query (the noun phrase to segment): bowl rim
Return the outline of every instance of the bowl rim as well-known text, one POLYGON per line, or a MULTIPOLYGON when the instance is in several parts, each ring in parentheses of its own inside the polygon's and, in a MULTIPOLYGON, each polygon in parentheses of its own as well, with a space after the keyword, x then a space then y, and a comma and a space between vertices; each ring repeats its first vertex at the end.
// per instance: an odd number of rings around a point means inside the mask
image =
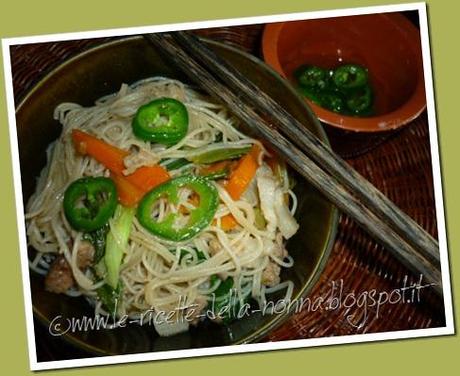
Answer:
MULTIPOLYGON (((390 13, 384 13, 360 15, 355 16, 379 17, 393 23, 398 27, 404 29, 413 43, 413 48, 416 53, 417 68, 417 83, 412 94, 404 104, 398 108, 390 112, 378 116, 363 118, 342 115, 325 109, 306 98, 304 99, 311 107, 321 121, 339 129, 358 132, 382 132, 396 129, 409 123, 418 117, 426 109, 426 97, 421 40, 419 31, 408 19, 398 12, 392 12, 390 13)), ((305 22, 314 21, 317 19, 280 22, 265 25, 262 37, 262 53, 265 62, 273 68, 284 78, 288 81, 278 57, 278 44, 281 33, 287 23, 294 22, 305 22)), ((326 19, 339 17, 327 17, 326 19)))
MULTIPOLYGON (((126 43, 142 39, 142 36, 136 35, 135 36, 119 37, 115 40, 103 41, 99 44, 88 48, 67 59, 49 71, 29 88, 16 107, 15 115, 17 115, 27 103, 34 94, 44 86, 53 76, 82 58, 105 49, 126 43)), ((309 278, 303 285, 296 295, 294 299, 299 299, 306 296, 313 288, 316 284, 328 261, 335 241, 338 228, 339 215, 339 211, 335 205, 330 204, 331 208, 330 220, 327 225, 329 229, 323 251, 320 256, 316 266, 313 270, 309 278)), ((271 67, 263 61, 250 54, 235 47, 227 44, 206 38, 199 37, 208 44, 215 45, 241 55, 257 64, 267 71, 267 73, 277 78, 284 87, 295 96, 299 98, 299 104, 303 106, 309 113, 318 131, 323 142, 330 147, 330 144, 326 132, 314 113, 302 99, 296 90, 284 80, 280 80, 279 74, 271 67)), ((283 323, 292 315, 294 310, 291 306, 290 310, 285 310, 281 313, 272 315, 272 319, 268 321, 246 336, 239 340, 231 343, 227 346, 250 343, 257 341, 283 323)), ((82 340, 70 333, 66 333, 59 337, 69 343, 93 355, 107 356, 118 355, 124 354, 110 353, 92 345, 82 340)), ((42 314, 32 302, 33 311, 34 317, 38 318, 38 323, 47 327, 51 324, 49 318, 42 314)), ((188 350, 194 350, 194 348, 184 348, 178 351, 188 350)), ((29 268, 28 273, 34 273, 29 268)), ((170 351, 177 351, 179 350, 167 350, 170 351)))

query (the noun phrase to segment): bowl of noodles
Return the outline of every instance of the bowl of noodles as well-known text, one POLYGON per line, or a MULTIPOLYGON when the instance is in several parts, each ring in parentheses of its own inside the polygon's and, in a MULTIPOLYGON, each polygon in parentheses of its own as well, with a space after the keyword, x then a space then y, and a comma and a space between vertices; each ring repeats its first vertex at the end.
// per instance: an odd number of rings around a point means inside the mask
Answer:
MULTIPOLYGON (((298 302, 310 292, 326 263, 334 238, 337 225, 337 210, 274 153, 264 141, 257 138, 223 106, 191 84, 139 36, 109 42, 80 54, 55 69, 33 88, 17 107, 16 115, 29 257, 32 302, 36 318, 49 328, 61 323, 58 335, 91 354, 109 355, 220 346, 258 341, 282 323, 298 307, 298 302), (97 329, 76 330, 62 323, 100 320, 97 329)), ((209 46, 262 88, 323 140, 327 140, 319 122, 295 91, 267 66, 254 57, 217 42, 206 41, 209 46)))

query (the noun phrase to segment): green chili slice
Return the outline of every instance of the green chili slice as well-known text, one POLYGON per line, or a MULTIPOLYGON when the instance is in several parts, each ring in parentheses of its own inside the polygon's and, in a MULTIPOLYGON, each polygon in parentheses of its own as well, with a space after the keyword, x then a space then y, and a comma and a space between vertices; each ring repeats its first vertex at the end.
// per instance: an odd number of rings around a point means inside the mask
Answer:
POLYGON ((367 85, 368 79, 368 74, 367 69, 359 65, 353 64, 349 64, 338 67, 334 72, 332 78, 334 83, 338 89, 343 90, 355 89, 363 86, 367 85))
POLYGON ((236 146, 238 145, 228 146, 222 143, 216 143, 202 148, 195 149, 195 151, 190 153, 186 158, 196 164, 208 164, 225 160, 238 158, 248 153, 253 145, 236 146))
POLYGON ((111 179, 103 177, 86 177, 77 180, 70 184, 65 192, 63 204, 65 216, 70 224, 75 230, 88 232, 96 230, 104 226, 113 215, 117 204, 117 194, 115 185, 111 179))
POLYGON ((132 128, 134 133, 137 137, 146 141, 168 145, 174 145, 187 135, 189 121, 187 109, 183 103, 173 98, 161 98, 152 101, 140 107, 137 111, 132 122, 132 128))
POLYGON ((184 158, 178 158, 180 159, 161 160, 159 163, 169 171, 175 170, 183 167, 190 164, 191 162, 184 158))
POLYGON ((325 91, 325 92, 320 94, 321 102, 323 106, 324 107, 334 112, 341 113, 345 112, 345 100, 341 94, 337 92, 329 91, 325 91))
POLYGON ((224 168, 222 169, 211 173, 203 174, 202 176, 210 180, 218 180, 227 178, 230 174, 230 172, 229 168, 224 168))
POLYGON ((218 195, 217 190, 211 181, 203 177, 191 175, 182 175, 166 182, 158 186, 145 195, 138 206, 137 217, 142 226, 154 235, 164 239, 178 242, 188 240, 196 235, 209 225, 212 221, 218 206, 218 195), (179 190, 183 188, 188 188, 198 195, 198 206, 189 212, 187 221, 185 225, 179 226, 177 222, 181 214, 177 213, 168 213, 164 219, 160 221, 153 217, 153 211, 158 200, 164 198, 174 204, 178 204, 179 196, 179 190))
POLYGON ((360 115, 368 112, 371 108, 373 102, 373 98, 372 91, 368 85, 366 85, 361 88, 354 91, 347 97, 346 104, 348 108, 352 113, 356 115, 360 115))
POLYGON ((294 74, 297 79, 300 86, 316 90, 322 90, 326 88, 328 84, 329 76, 328 71, 319 67, 315 66, 301 66, 294 74))

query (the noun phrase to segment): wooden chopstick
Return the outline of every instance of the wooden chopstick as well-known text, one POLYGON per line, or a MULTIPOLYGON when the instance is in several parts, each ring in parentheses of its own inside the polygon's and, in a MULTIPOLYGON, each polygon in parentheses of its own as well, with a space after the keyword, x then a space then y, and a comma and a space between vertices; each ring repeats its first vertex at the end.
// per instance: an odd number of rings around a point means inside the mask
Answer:
POLYGON ((439 250, 438 243, 414 221, 342 159, 320 140, 306 127, 265 93, 201 42, 193 35, 186 32, 180 31, 171 34, 174 39, 190 54, 194 57, 211 72, 217 76, 224 78, 227 85, 234 91, 239 93, 248 103, 264 113, 268 114, 281 131, 312 159, 349 189, 363 202, 369 207, 396 232, 426 257, 439 263, 439 250))
MULTIPOLYGON (((277 130, 266 123, 264 119, 239 98, 243 93, 239 90, 237 95, 229 88, 227 76, 218 76, 211 73, 210 63, 206 63, 204 67, 202 62, 183 47, 178 45, 168 34, 149 34, 143 36, 151 43, 169 60, 189 76, 189 78, 227 106, 235 116, 270 143, 274 150, 285 157, 289 164, 293 167, 340 209, 351 217, 362 227, 411 270, 417 273, 421 273, 428 282, 433 284, 433 289, 440 295, 442 294, 441 275, 438 265, 418 251, 407 239, 405 232, 398 232, 385 221, 379 217, 380 211, 375 210, 373 202, 370 203, 356 195, 332 173, 322 170, 323 165, 315 162, 312 158, 304 153, 277 130), (222 83, 221 79, 225 79, 225 84, 222 83)), ((259 89, 256 96, 262 94, 259 89)), ((279 120, 278 118, 276 123, 285 123, 279 120)), ((320 144, 315 136, 315 143, 320 144)), ((259 110, 259 105, 253 106, 259 110)), ((355 172, 352 176, 359 175, 355 172)))

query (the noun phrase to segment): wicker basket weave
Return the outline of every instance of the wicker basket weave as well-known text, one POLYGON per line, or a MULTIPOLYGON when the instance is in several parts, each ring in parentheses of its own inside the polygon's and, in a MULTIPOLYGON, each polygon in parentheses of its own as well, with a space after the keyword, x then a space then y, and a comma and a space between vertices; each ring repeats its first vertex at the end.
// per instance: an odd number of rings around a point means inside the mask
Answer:
MULTIPOLYGON (((437 234, 427 117, 425 113, 399 131, 376 135, 350 134, 326 127, 334 150, 347 158, 348 162, 435 237, 437 234)), ((291 319, 270 334, 266 340, 274 341, 292 339, 402 330, 444 326, 443 303, 427 289, 421 293, 419 300, 409 295, 404 303, 382 305, 377 311, 376 305, 364 307, 364 300, 353 305, 347 303, 329 310, 325 305, 305 304, 304 309, 293 315, 291 319)), ((338 297, 340 285, 343 299, 349 292, 361 297, 375 289, 377 296, 420 280, 408 271, 346 216, 341 215, 337 238, 329 261, 319 281, 309 297, 311 303, 338 297)), ((15 98, 17 102, 37 80, 50 70, 72 56, 109 38, 15 46, 11 48, 12 69, 15 98)), ((260 41, 263 29, 261 25, 199 30, 195 31, 200 35, 228 43, 260 57, 260 41)), ((46 338, 42 337, 42 345, 46 346, 46 338)))

